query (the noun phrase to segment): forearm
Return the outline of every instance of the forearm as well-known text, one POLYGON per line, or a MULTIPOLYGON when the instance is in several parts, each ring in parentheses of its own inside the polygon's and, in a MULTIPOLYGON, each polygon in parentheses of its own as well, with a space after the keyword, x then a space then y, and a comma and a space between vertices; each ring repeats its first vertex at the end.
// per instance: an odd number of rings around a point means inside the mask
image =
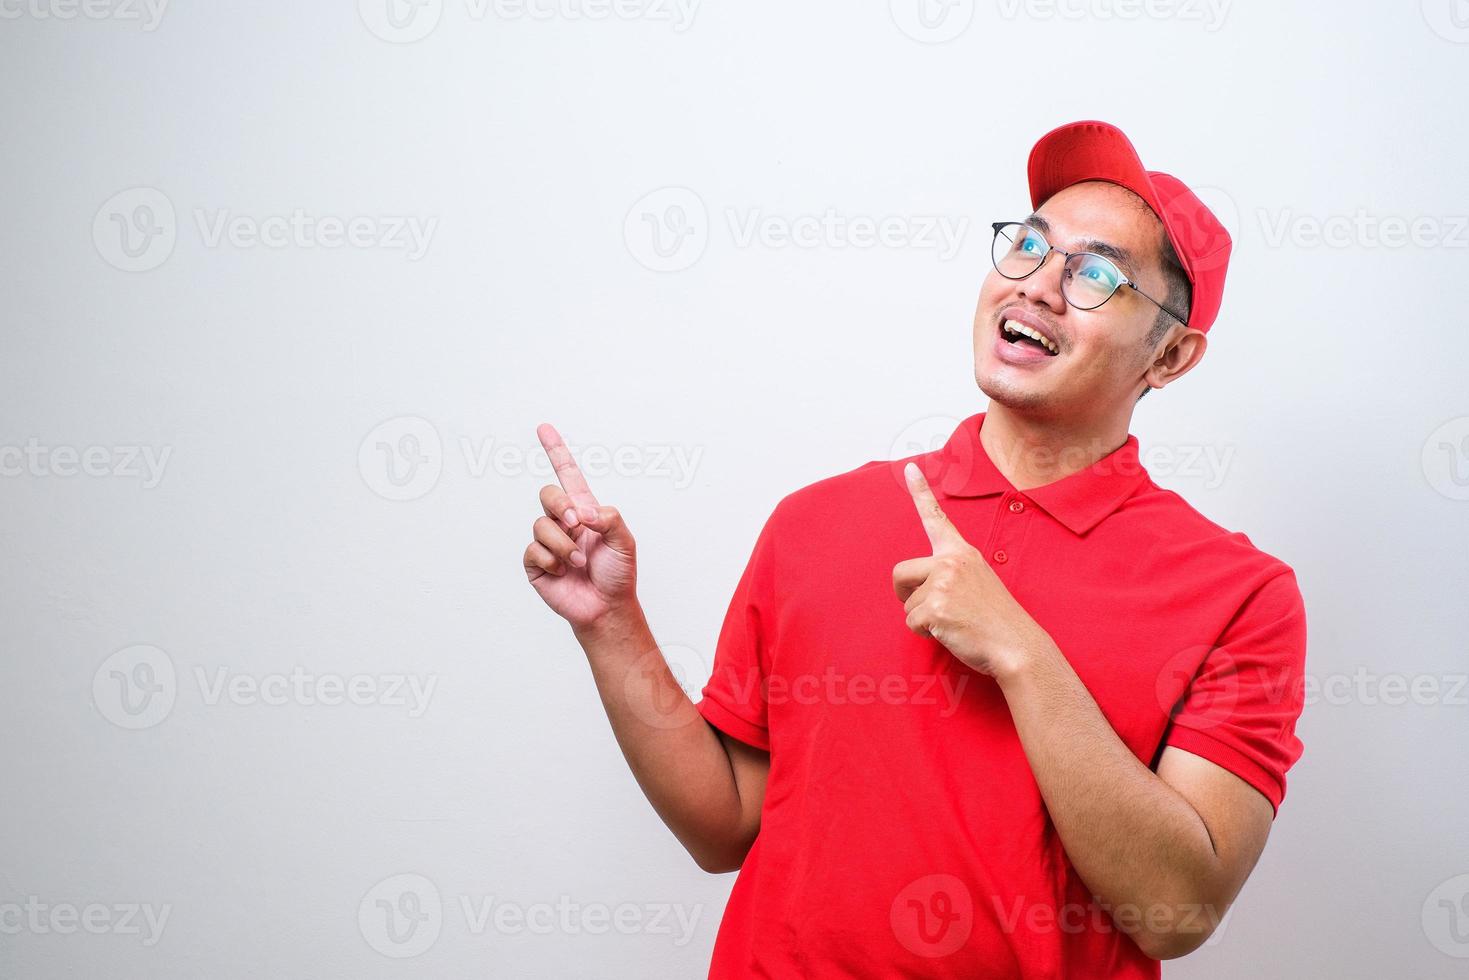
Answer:
POLYGON ((1016 668, 998 677, 1027 757, 1068 858, 1090 890, 1109 908, 1119 928, 1133 937, 1144 950, 1155 956, 1180 955, 1192 948, 1186 932, 1205 937, 1232 899, 1207 827, 1192 805, 1134 755, 1118 736, 1060 650, 1050 643, 1021 658, 1016 668))
POLYGON ((625 614, 609 616, 591 627, 574 631, 585 652, 612 730, 632 773, 657 814, 703 869, 715 871, 738 865, 748 847, 737 782, 722 742, 675 680, 659 650, 640 607, 635 604, 625 614))

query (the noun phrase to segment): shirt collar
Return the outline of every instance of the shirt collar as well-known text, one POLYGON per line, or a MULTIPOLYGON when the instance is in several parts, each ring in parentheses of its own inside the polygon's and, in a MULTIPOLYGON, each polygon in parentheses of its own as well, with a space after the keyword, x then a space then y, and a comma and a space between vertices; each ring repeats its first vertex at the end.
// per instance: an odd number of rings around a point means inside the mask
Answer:
POLYGON ((1022 491, 1016 490, 1000 471, 985 451, 978 436, 986 413, 977 413, 960 423, 943 447, 925 455, 921 461, 929 483, 950 497, 981 497, 1008 492, 1024 495, 1077 535, 1084 534, 1120 507, 1149 478, 1140 461, 1136 436, 1129 434, 1123 445, 1089 466, 1052 483, 1022 491))

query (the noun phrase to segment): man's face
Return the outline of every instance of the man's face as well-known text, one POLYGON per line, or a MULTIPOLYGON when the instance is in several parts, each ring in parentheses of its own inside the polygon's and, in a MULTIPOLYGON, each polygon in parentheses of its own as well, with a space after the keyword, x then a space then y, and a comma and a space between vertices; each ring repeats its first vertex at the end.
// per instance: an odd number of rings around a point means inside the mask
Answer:
MULTIPOLYGON (((1061 293, 1064 257, 1053 252, 1027 279, 1009 280, 992 268, 981 289, 974 322, 975 374, 979 386, 993 402, 1048 418, 1080 421, 1130 409, 1141 389, 1144 373, 1168 340, 1172 330, 1155 345, 1144 344, 1159 311, 1152 302, 1123 286, 1096 310, 1081 310, 1068 305, 1061 293), (1022 322, 1051 337, 1059 351, 1053 355, 1025 341, 1016 341, 1001 328, 1006 318, 1022 322)), ((1035 224, 1052 246, 1069 252, 1097 251, 1112 259, 1122 273, 1150 296, 1166 303, 1167 288, 1160 265, 1161 223, 1138 196, 1115 184, 1090 180, 1062 189, 1043 204, 1035 224)))

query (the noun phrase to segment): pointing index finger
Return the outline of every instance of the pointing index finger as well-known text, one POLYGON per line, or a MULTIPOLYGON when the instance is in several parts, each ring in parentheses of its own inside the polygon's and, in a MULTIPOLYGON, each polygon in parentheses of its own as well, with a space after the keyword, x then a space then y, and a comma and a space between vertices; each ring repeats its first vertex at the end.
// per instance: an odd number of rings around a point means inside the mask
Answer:
POLYGON ((536 430, 538 437, 550 460, 562 488, 579 504, 587 504, 595 506, 597 502, 575 460, 556 429, 550 423, 542 423, 536 430))
POLYGON ((945 550, 957 540, 962 542, 962 537, 942 509, 926 479, 917 465, 911 461, 903 468, 910 493, 935 553, 945 550))

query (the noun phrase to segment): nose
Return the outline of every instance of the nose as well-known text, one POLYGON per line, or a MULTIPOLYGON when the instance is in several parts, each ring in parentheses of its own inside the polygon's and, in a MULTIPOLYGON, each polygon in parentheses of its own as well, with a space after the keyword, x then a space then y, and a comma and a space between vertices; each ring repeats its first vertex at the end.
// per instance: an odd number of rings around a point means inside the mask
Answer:
POLYGON ((1061 289, 1062 278, 1064 273, 1065 257, 1055 253, 1047 255, 1041 267, 1024 279, 1016 283, 1018 296, 1025 298, 1060 315, 1065 312, 1067 304, 1061 289))

